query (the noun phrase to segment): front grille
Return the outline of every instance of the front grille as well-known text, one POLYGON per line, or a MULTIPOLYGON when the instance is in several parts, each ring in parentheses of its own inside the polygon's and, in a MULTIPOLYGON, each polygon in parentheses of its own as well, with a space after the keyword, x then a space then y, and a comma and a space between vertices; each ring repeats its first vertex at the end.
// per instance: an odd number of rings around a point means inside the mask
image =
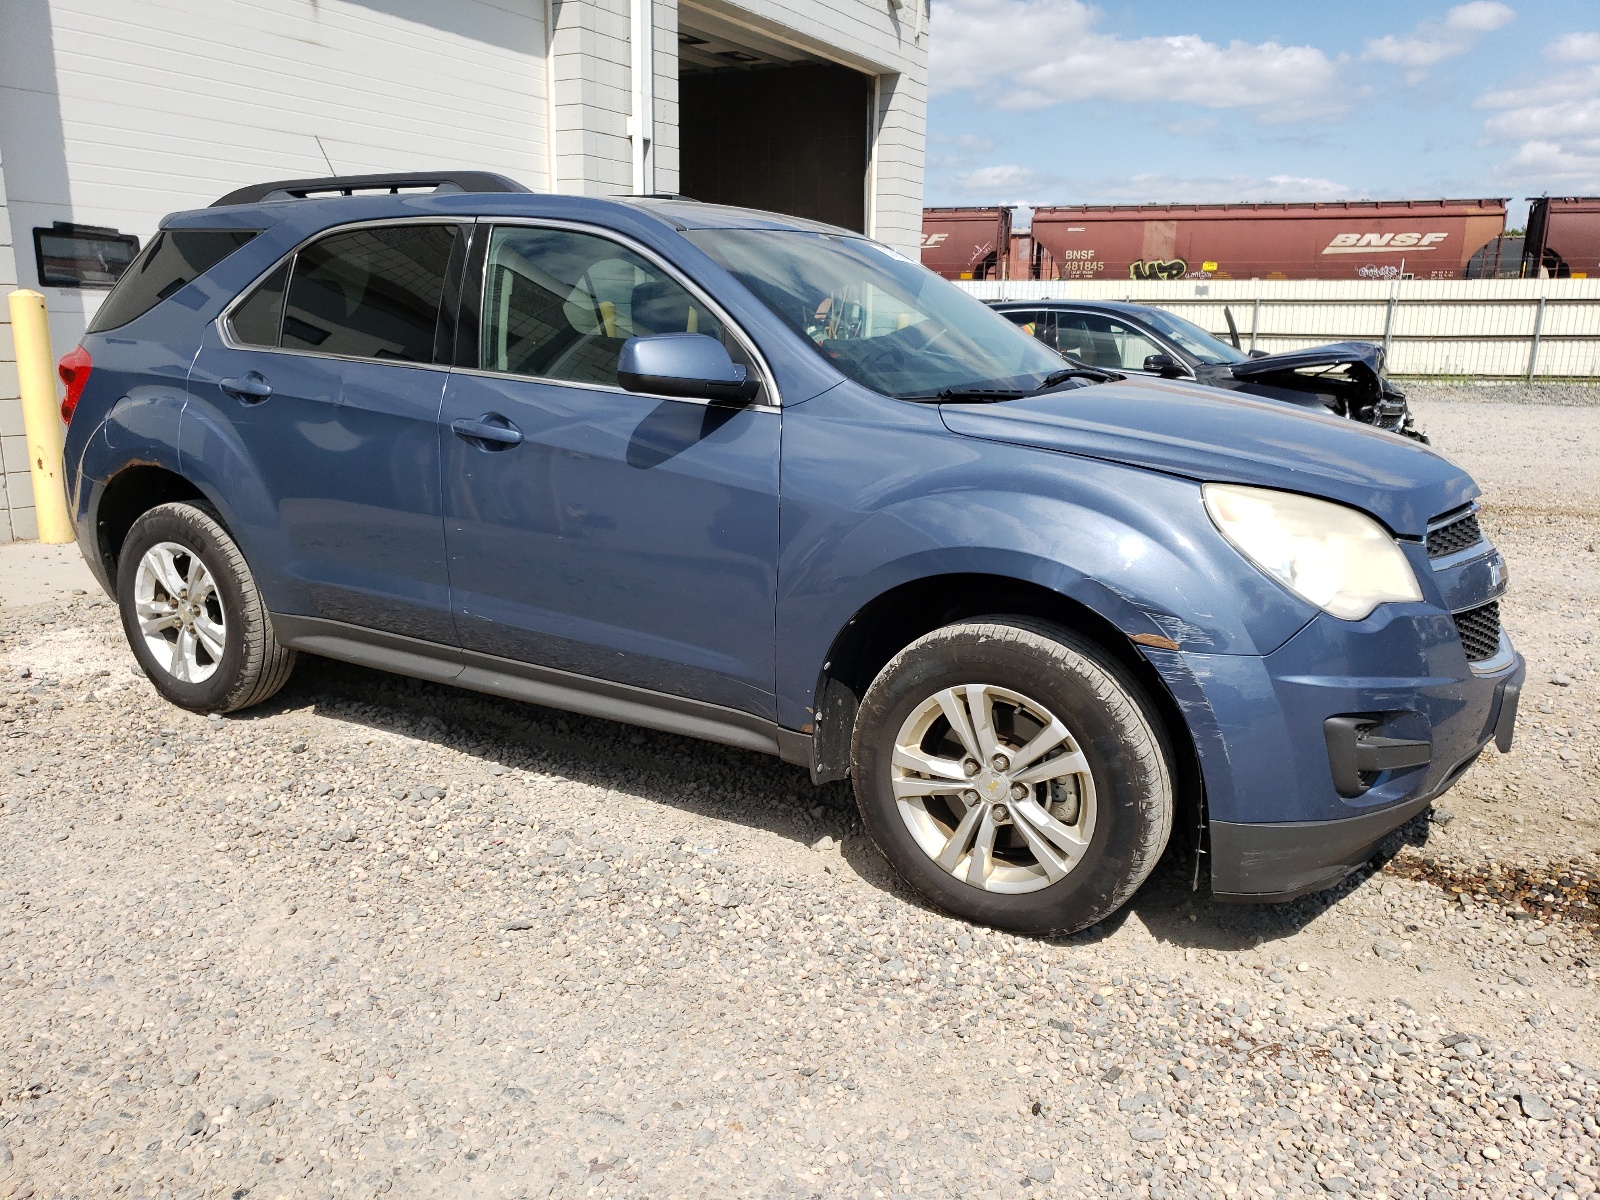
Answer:
POLYGON ((1453 615, 1454 619, 1468 662, 1479 662, 1492 658, 1498 652, 1500 641, 1500 622, 1498 602, 1491 602, 1453 615))
POLYGON ((1427 537, 1427 552, 1430 559, 1444 557, 1475 545, 1483 538, 1475 511, 1468 513, 1447 523, 1429 530, 1427 537))

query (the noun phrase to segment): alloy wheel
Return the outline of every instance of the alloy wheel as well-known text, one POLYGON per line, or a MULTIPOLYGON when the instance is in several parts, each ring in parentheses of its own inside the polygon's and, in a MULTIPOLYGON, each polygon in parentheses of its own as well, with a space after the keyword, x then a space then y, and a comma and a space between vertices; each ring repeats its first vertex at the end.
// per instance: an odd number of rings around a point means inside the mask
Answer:
POLYGON ((198 684, 210 678, 220 665, 227 642, 227 618, 214 578, 198 554, 177 542, 163 541, 151 546, 139 560, 134 587, 135 610, 145 644, 153 658, 175 681, 198 684))
POLYGON ((957 879, 992 893, 1023 893, 1045 888, 1068 876, 1084 857, 1093 836, 1096 806, 1093 774, 1075 735, 1044 704, 1012 690, 981 683, 945 688, 921 702, 904 721, 895 741, 892 762, 894 796, 899 813, 916 842, 937 865, 957 879))

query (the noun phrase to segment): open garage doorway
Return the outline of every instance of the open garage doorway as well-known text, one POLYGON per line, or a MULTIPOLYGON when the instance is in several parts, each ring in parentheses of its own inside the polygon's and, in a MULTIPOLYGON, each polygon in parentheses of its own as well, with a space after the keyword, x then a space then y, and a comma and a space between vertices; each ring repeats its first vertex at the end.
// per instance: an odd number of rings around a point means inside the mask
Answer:
POLYGON ((765 209, 866 232, 867 180, 874 85, 873 77, 808 55, 797 49, 721 23, 709 14, 679 10, 680 192, 696 200, 765 209))

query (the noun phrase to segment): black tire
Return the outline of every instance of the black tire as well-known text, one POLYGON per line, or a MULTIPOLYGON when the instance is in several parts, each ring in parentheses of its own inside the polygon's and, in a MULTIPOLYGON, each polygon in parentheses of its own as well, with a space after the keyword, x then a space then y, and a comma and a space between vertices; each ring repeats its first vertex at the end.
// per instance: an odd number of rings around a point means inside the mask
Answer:
POLYGON ((278 645, 266 607, 241 551, 212 509, 192 501, 159 505, 140 516, 129 531, 120 554, 117 575, 117 597, 125 634, 143 672, 166 699, 179 706, 196 712, 231 712, 261 703, 280 690, 292 674, 296 651, 278 645), (195 683, 179 678, 150 650, 135 607, 138 565, 150 549, 162 543, 172 543, 199 559, 215 582, 216 597, 226 618, 222 653, 208 677, 195 683))
POLYGON ((1023 617, 993 616, 947 626, 918 639, 889 662, 869 688, 858 713, 852 744, 852 770, 855 792, 865 826, 892 866, 929 903, 964 920, 1035 934, 1076 932, 1110 916, 1139 888, 1159 860, 1170 835, 1174 810, 1172 757, 1157 713, 1133 675, 1093 643, 1065 629, 1023 617), (895 800, 892 764, 894 743, 905 722, 942 689, 977 683, 994 685, 1036 700, 1067 726, 1093 773, 1094 823, 1081 857, 1064 877, 1031 891, 1011 894, 988 891, 940 867, 912 834, 895 800))

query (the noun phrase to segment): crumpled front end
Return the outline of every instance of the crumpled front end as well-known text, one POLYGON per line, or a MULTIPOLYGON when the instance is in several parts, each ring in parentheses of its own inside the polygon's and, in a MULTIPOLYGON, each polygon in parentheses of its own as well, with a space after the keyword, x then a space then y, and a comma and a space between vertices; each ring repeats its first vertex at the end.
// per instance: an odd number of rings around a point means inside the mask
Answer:
POLYGON ((1417 425, 1404 393, 1386 375, 1384 349, 1372 343, 1349 342, 1254 358, 1247 361, 1200 368, 1200 379, 1208 384, 1309 407, 1320 407, 1334 414, 1426 443, 1428 439, 1417 425))

